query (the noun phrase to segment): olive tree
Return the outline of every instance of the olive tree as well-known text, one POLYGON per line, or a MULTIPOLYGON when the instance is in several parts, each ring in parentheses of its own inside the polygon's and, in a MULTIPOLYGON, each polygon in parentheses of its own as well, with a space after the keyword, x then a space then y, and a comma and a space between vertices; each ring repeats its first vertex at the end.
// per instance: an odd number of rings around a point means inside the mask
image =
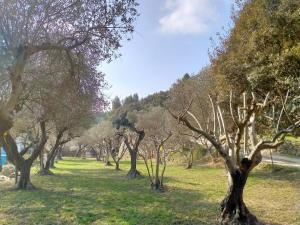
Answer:
MULTIPOLYGON (((185 107, 180 112, 169 109, 170 114, 182 124, 191 130, 210 142, 219 153, 223 159, 228 173, 228 191, 224 199, 221 203, 221 209, 220 224, 236 224, 251 225, 260 224, 256 217, 250 213, 243 200, 243 192, 250 172, 261 162, 262 158, 261 151, 268 149, 274 149, 284 143, 284 139, 287 134, 292 133, 300 126, 300 122, 299 118, 289 126, 281 122, 282 120, 281 116, 272 119, 272 123, 268 124, 270 129, 276 121, 276 127, 280 127, 280 129, 274 128, 274 132, 269 137, 263 134, 257 134, 262 131, 259 127, 262 117, 272 115, 272 111, 270 105, 276 101, 270 100, 270 94, 266 94, 263 101, 259 101, 255 93, 251 93, 251 97, 246 107, 241 107, 235 108, 233 103, 238 97, 234 98, 231 92, 229 102, 229 113, 231 116, 231 121, 225 120, 224 117, 225 112, 218 103, 211 101, 211 111, 212 123, 216 124, 217 117, 220 121, 220 126, 208 126, 214 129, 206 130, 198 126, 193 117, 188 113, 193 103, 193 100, 185 107), (242 147, 242 141, 245 134, 249 142, 249 155, 241 151, 242 147), (246 128, 249 132, 244 132, 246 128)), ((284 103, 282 110, 287 106, 284 103)))
MULTIPOLYGON (((121 0, 94 2, 96 1, 59 0, 49 1, 16 0, 18 1, 0 1, 0 68, 1 92, 5 94, 1 96, 0 121, 0 134, 3 141, 11 150, 12 155, 17 161, 22 162, 13 143, 13 139, 8 130, 12 128, 15 115, 23 108, 27 98, 26 88, 33 80, 32 78, 44 74, 45 70, 33 70, 37 68, 43 68, 44 63, 49 63, 49 55, 65 64, 69 75, 69 79, 64 79, 59 75, 64 75, 65 71, 55 73, 63 88, 65 82, 73 82, 78 84, 83 94, 86 90, 85 86, 95 83, 99 85, 96 67, 99 63, 105 60, 111 60, 117 53, 122 38, 133 32, 133 23, 137 15, 136 7, 137 3, 133 0, 121 0), (87 74, 94 78, 94 82, 85 82, 77 77, 77 71, 83 67, 81 62, 85 62, 84 66, 90 70, 87 74)), ((44 119, 40 119, 42 132, 40 146, 44 145, 46 140, 44 119)), ((21 163, 20 168, 28 168, 39 151, 32 155, 29 163, 21 163)), ((94 104, 94 109, 104 106, 100 100, 100 105, 94 104)), ((93 89, 100 94, 101 85, 93 89)), ((20 188, 26 189, 26 185, 21 185, 20 188)))
POLYGON ((166 161, 167 161, 165 145, 172 135, 169 124, 168 124, 170 117, 164 109, 160 107, 155 107, 150 109, 150 111, 142 113, 138 116, 138 121, 137 126, 145 130, 145 138, 141 146, 140 154, 144 161, 147 168, 149 179, 151 184, 151 188, 158 190, 164 190, 163 181, 164 174, 166 167, 166 161), (155 169, 152 160, 155 157, 155 169), (160 165, 163 161, 163 167, 161 170, 160 165))

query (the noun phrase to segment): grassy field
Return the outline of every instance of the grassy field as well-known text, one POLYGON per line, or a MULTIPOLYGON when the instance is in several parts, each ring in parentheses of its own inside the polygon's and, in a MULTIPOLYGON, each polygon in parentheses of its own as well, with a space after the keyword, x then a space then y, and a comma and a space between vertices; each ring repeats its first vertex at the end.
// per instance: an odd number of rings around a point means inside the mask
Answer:
MULTIPOLYGON (((120 165, 123 170, 118 172, 111 168, 104 167, 101 163, 90 160, 68 159, 59 162, 55 171, 55 176, 48 177, 32 176, 32 181, 39 189, 35 191, 15 191, 7 190, 8 186, 0 185, 0 224, 6 225, 13 224, 31 225, 38 224, 44 225, 57 224, 67 225, 76 224, 113 224, 117 225, 142 224, 161 225, 176 224, 214 224, 218 214, 218 204, 226 192, 226 177, 223 169, 199 167, 190 170, 186 170, 178 166, 167 167, 165 183, 169 189, 163 193, 157 193, 150 190, 147 178, 129 181, 124 177, 129 166, 128 162, 124 162, 120 165)), ((273 173, 261 169, 254 172, 249 179, 245 193, 245 200, 251 211, 268 224, 300 225, 300 171, 294 170, 284 170, 273 173)), ((139 168, 145 175, 146 172, 143 165, 139 163, 139 168)))

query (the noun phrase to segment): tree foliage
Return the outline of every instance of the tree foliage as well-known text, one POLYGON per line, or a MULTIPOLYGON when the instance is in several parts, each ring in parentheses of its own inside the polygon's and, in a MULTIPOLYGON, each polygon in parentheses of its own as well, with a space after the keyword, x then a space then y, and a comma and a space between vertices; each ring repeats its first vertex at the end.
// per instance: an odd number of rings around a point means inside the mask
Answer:
POLYGON ((221 87, 226 83, 229 87, 227 89, 233 89, 239 94, 245 91, 254 91, 258 93, 274 92, 283 97, 289 88, 294 94, 299 92, 300 54, 300 19, 299 15, 300 1, 280 0, 244 0, 239 2, 236 9, 233 14, 233 27, 228 33, 220 37, 219 45, 214 49, 211 56, 213 69, 215 75, 218 79, 221 87))

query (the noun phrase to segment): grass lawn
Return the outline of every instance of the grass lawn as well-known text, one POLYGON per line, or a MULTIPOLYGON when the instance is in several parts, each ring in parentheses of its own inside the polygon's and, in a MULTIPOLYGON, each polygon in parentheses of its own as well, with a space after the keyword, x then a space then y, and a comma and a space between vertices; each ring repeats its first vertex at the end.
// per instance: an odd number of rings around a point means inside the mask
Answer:
MULTIPOLYGON (((223 169, 199 167, 190 170, 186 170, 178 166, 171 166, 167 167, 165 183, 169 190, 161 194, 150 190, 147 178, 136 180, 128 180, 124 177, 129 166, 129 162, 123 162, 120 166, 123 170, 118 172, 111 167, 107 168, 100 163, 92 160, 66 159, 56 164, 57 168, 53 172, 57 175, 49 177, 32 176, 32 181, 39 189, 35 191, 10 191, 7 186, 0 186, 0 224, 30 225, 39 224, 43 225, 58 224, 66 225, 77 224, 114 224, 118 225, 141 224, 161 225, 176 224, 215 224, 215 220, 219 214, 218 210, 219 204, 226 192, 226 177, 223 169)), ((268 224, 295 225, 300 225, 300 171, 290 169, 271 173, 266 170, 256 170, 249 178, 245 192, 245 201, 252 212, 268 224)), ((146 175, 145 167, 139 163, 139 169, 146 175)))

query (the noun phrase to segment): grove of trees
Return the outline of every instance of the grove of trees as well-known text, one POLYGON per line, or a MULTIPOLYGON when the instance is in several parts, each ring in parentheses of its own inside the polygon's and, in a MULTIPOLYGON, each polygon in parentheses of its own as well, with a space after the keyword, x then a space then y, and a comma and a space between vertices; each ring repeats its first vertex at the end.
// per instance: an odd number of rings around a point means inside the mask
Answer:
POLYGON ((186 170, 193 168, 196 153, 201 151, 213 161, 221 159, 228 178, 228 190, 220 204, 220 216, 217 224, 228 225, 256 225, 263 224, 248 209, 243 198, 244 191, 249 175, 262 161, 262 151, 276 149, 284 143, 287 135, 299 136, 300 128, 300 1, 280 0, 237 0, 232 15, 232 26, 227 32, 219 35, 217 43, 210 51, 210 64, 203 68, 196 74, 186 74, 174 83, 169 90, 153 94, 141 99, 136 93, 123 99, 116 97, 110 102, 104 95, 105 82, 104 75, 96 69, 100 62, 109 61, 116 57, 123 38, 130 38, 137 15, 137 3, 133 0, 85 1, 47 1, 17 0, 15 1, 0 1, 0 145, 4 147, 9 160, 21 174, 16 184, 18 189, 30 189, 34 187, 30 180, 31 167, 38 157, 40 162, 40 175, 53 175, 50 169, 66 145, 70 144, 77 147, 74 156, 83 156, 88 152, 107 166, 114 164, 117 171, 122 170, 121 160, 126 156, 130 161, 130 168, 127 174, 127 179, 135 179, 143 176, 137 168, 138 160, 142 160, 146 167, 150 187, 157 192, 166 191, 164 180, 164 176, 172 157, 184 158, 186 170), (18 149, 21 142, 24 149, 18 149))
MULTIPOLYGON (((0 68, 1 82, 1 116, 0 120, 1 128, 0 135, 2 144, 5 149, 10 160, 21 174, 18 185, 19 189, 28 189, 33 187, 30 181, 30 169, 34 160, 39 156, 48 139, 48 126, 54 127, 52 132, 59 140, 67 130, 74 129, 74 124, 80 130, 81 122, 85 116, 79 114, 103 110, 105 103, 102 92, 104 83, 102 74, 97 71, 96 66, 102 61, 108 61, 115 57, 123 37, 127 37, 133 30, 133 23, 137 15, 136 8, 137 4, 134 0, 108 1, 79 1, 75 0, 63 1, 58 0, 52 1, 44 1, 19 0, 15 1, 0 1, 0 51, 1 64, 0 68), (17 148, 15 138, 10 129, 14 128, 14 121, 24 113, 32 114, 32 127, 39 130, 38 140, 29 158, 24 158, 17 148), (76 113, 71 117, 72 111, 76 113)), ((51 149, 49 156, 51 158, 56 149, 51 149)), ((57 148, 59 141, 52 147, 57 148)), ((45 170, 49 170, 47 161, 45 170)))

